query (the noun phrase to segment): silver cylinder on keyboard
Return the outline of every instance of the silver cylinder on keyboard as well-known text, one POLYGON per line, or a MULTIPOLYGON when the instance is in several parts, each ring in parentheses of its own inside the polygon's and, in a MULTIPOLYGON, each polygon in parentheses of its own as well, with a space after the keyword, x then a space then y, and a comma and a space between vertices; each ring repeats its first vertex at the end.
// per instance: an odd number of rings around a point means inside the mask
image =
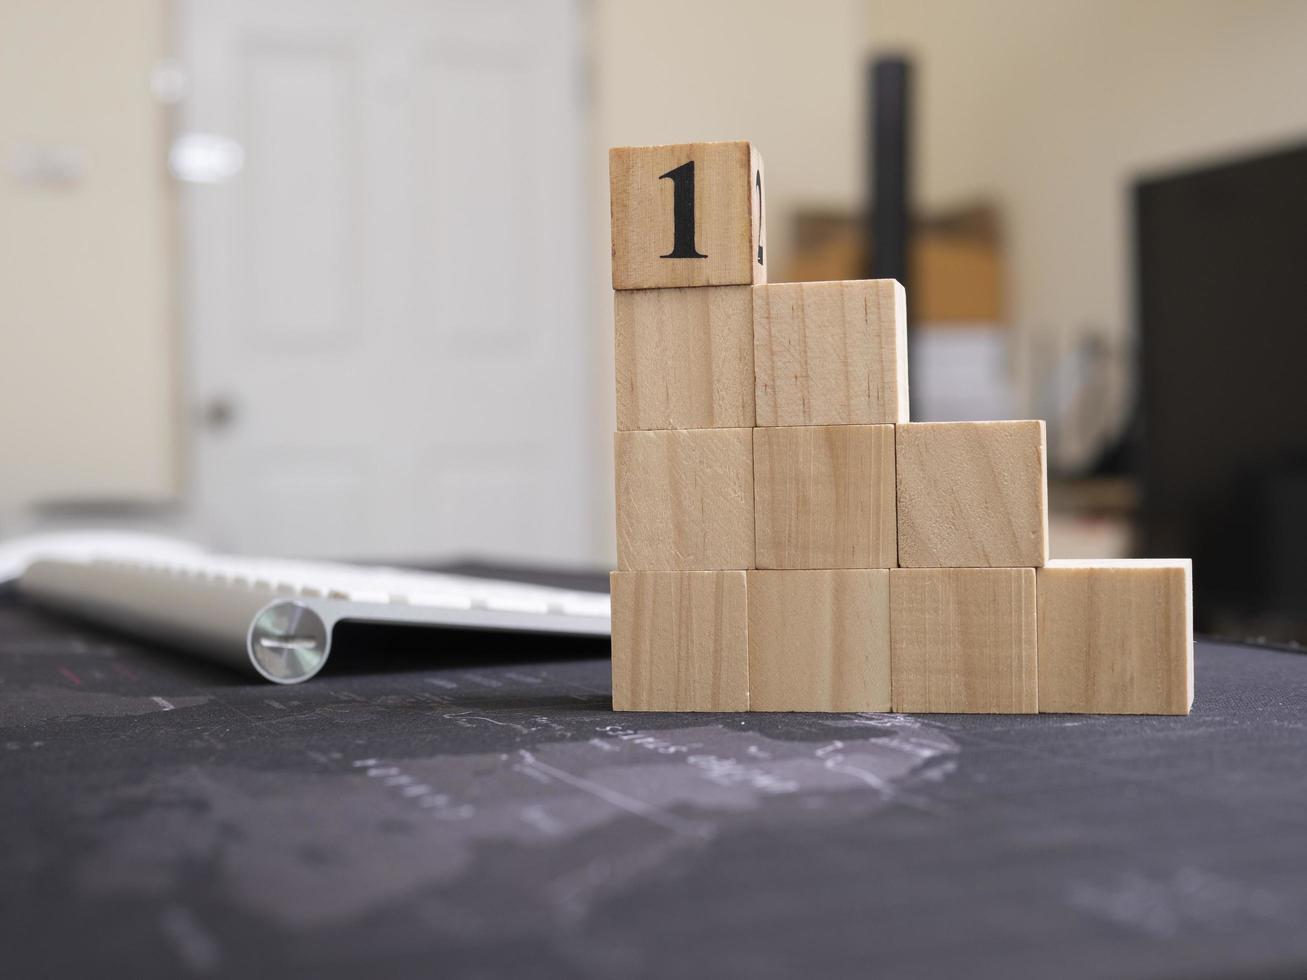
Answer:
POLYGON ((236 587, 216 589, 178 570, 114 561, 113 575, 108 576, 94 563, 82 564, 53 560, 33 562, 19 582, 22 593, 61 611, 144 636, 275 683, 298 683, 315 675, 326 662, 330 649, 330 628, 309 601, 275 598, 260 590, 236 587))
POLYGON ((330 563, 201 555, 163 562, 125 558, 49 559, 32 563, 19 580, 19 590, 37 601, 79 617, 150 638, 275 683, 298 683, 317 674, 329 658, 333 627, 342 620, 374 624, 390 623, 459 629, 608 637, 610 629, 608 596, 400 569, 372 568, 330 563))
POLYGON ((302 602, 294 600, 280 600, 272 603, 259 612, 250 628, 247 645, 252 665, 267 679, 283 683, 295 683, 313 677, 325 664, 330 645, 330 631, 320 615, 302 602))

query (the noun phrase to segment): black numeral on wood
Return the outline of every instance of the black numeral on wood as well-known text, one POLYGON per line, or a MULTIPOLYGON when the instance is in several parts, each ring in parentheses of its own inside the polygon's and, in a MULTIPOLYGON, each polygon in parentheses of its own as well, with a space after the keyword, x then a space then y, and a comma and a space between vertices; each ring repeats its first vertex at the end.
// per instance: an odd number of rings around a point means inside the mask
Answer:
POLYGON ((674 244, 671 252, 660 257, 665 259, 696 258, 708 257, 698 252, 695 245, 695 164, 692 160, 661 175, 659 179, 669 179, 673 182, 674 200, 673 204, 674 230, 674 244))
POLYGON ((757 261, 759 265, 764 265, 763 206, 761 170, 755 172, 755 179, 758 197, 757 201, 758 215, 758 236, 757 261))

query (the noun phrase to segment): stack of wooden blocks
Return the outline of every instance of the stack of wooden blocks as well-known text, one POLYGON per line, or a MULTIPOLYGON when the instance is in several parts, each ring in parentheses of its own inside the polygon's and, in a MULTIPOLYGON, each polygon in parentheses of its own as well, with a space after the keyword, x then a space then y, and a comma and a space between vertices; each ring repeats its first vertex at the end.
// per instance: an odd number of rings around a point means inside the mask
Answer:
POLYGON ((1049 562, 1044 424, 1036 420, 915 424, 908 420, 905 290, 892 280, 767 285, 762 160, 748 142, 616 148, 610 154, 618 431, 615 437, 618 570, 612 574, 613 703, 616 710, 1188 713, 1193 695, 1190 567, 1188 560, 1049 562))

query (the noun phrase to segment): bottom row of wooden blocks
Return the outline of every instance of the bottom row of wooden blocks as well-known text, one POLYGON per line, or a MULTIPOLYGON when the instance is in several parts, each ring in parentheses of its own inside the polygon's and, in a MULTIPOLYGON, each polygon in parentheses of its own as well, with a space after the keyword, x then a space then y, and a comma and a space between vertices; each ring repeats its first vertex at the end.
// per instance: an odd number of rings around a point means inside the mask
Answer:
POLYGON ((1041 568, 991 568, 616 572, 612 573, 613 701, 615 710, 690 711, 849 711, 1155 714, 1187 714, 1193 698, 1191 571, 1187 560, 1055 561, 1041 568))

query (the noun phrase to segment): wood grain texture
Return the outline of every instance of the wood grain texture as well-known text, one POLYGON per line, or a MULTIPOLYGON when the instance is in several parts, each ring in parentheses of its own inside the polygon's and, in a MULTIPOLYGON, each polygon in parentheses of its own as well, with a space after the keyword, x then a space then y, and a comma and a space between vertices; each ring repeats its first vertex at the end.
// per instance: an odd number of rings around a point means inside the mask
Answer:
POLYGON ((748 141, 612 148, 609 153, 613 286, 614 290, 721 285, 744 285, 766 282, 764 195, 757 190, 760 180, 765 190, 761 158, 748 141), (662 258, 674 249, 674 182, 661 176, 691 161, 695 163, 695 248, 706 258, 662 258))
POLYGON ((756 560, 759 569, 887 568, 897 564, 894 426, 887 425, 771 427, 754 429, 756 560))
POLYGON ((1051 561, 1038 571, 1039 667, 1039 705, 1042 712, 1122 714, 1188 714, 1193 702, 1193 647, 1191 563, 1188 559, 1051 561))
POLYGON ((613 709, 619 711, 746 711, 749 707, 746 577, 745 572, 617 572, 611 573, 613 709))
POLYGON ((897 281, 886 279, 761 285, 754 287, 754 334, 757 422, 760 426, 899 423, 909 421, 905 291, 897 281))
POLYGON ((752 286, 722 287, 628 290, 614 292, 615 353, 617 421, 619 430, 685 429, 754 426, 752 286))
POLYGON ((615 434, 617 545, 620 570, 713 570, 746 569, 754 567, 753 468, 752 429, 741 428, 628 432, 615 434))
POLYGON ((752 571, 748 573, 748 595, 750 706, 754 711, 887 711, 891 708, 889 571, 884 569, 820 570, 752 571))
POLYGON ((895 712, 944 712, 1031 713, 1038 711, 1036 588, 1034 569, 1027 568, 891 569, 890 574, 892 693, 895 712))
POLYGON ((993 422, 911 423, 896 427, 896 462, 898 489, 898 558, 902 567, 1036 567, 1044 564, 1048 555, 1047 485, 1044 423, 1040 421, 1001 421, 993 422))

